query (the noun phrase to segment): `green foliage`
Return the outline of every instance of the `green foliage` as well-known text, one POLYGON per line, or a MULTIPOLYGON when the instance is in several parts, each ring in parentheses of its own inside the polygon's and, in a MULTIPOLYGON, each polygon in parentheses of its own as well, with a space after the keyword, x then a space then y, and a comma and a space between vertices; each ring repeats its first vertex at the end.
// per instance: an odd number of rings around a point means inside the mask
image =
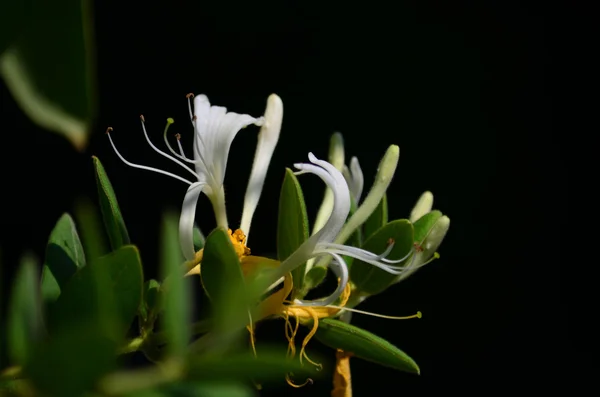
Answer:
MULTIPOLYGON (((286 169, 284 180, 281 188, 279 204, 279 212, 277 234, 277 251, 279 260, 282 261, 289 257, 303 243, 309 238, 309 229, 305 203, 301 187, 295 175, 290 169, 286 169)), ((306 265, 304 264, 295 269, 292 274, 295 291, 301 291, 304 283, 305 271, 306 265)))
POLYGON ((381 365, 400 370, 413 373, 420 373, 420 370, 415 361, 402 351, 385 340, 365 330, 339 320, 331 319, 325 319, 320 321, 319 326, 315 337, 325 345, 351 353, 355 356, 381 365))

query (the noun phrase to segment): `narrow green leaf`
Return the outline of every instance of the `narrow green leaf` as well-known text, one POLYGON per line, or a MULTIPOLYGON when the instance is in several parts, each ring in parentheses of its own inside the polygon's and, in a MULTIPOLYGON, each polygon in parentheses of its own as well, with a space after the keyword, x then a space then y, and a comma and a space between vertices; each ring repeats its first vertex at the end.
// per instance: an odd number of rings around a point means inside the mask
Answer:
MULTIPOLYGON (((95 115, 96 107, 95 98, 94 53, 91 23, 92 10, 91 3, 85 0, 65 0, 58 2, 50 2, 42 0, 33 0, 31 10, 22 22, 14 22, 22 25, 22 29, 18 33, 0 58, 0 72, 7 86, 21 108, 34 122, 42 127, 64 135, 79 150, 83 150, 87 143, 91 123, 95 115)), ((22 3, 18 1, 3 1, 2 11, 5 3, 22 3)))
POLYGON ((84 198, 79 200, 76 204, 75 215, 80 232, 81 240, 86 257, 88 263, 108 253, 109 251, 107 247, 104 231, 100 222, 97 210, 93 204, 88 200, 84 198))
POLYGON ((212 304, 215 326, 215 332, 226 338, 244 326, 248 321, 248 307, 246 286, 240 263, 229 235, 223 228, 215 228, 206 239, 201 267, 201 279, 202 285, 212 304))
POLYGON ((194 247, 196 252, 203 248, 205 243, 205 237, 202 232, 198 226, 194 226, 193 231, 193 241, 194 247))
POLYGON ((90 324, 86 325, 79 324, 73 328, 62 329, 60 333, 52 336, 49 341, 38 347, 32 360, 25 368, 25 372, 30 378, 35 388, 47 396, 78 397, 91 390, 100 378, 115 367, 116 347, 114 342, 105 338, 100 329, 90 324))
POLYGON ((100 327, 114 340, 119 341, 123 338, 130 326, 137 312, 141 302, 143 277, 141 262, 137 248, 133 246, 125 246, 105 256, 99 258, 78 271, 65 286, 59 298, 50 307, 48 323, 51 334, 61 331, 66 328, 81 326, 88 324, 100 327))
MULTIPOLYGON (((392 260, 404 258, 413 248, 413 225, 407 220, 395 220, 381 228, 365 241, 362 248, 370 252, 377 253, 383 253, 389 246, 390 240, 394 240, 394 245, 390 253, 387 258, 392 260)), ((379 293, 386 289, 395 280, 396 276, 365 262, 359 260, 355 260, 350 271, 350 277, 357 289, 363 293, 371 295, 379 293)), ((409 261, 412 256, 410 256, 404 261, 394 265, 401 266, 409 261)))
POLYGON ((102 214, 106 231, 108 235, 112 249, 115 250, 130 243, 129 236, 118 203, 117 199, 109 179, 103 166, 99 159, 93 155, 93 160, 99 197, 100 207, 102 214))
POLYGON ((340 349, 346 352, 353 353, 356 357, 388 367, 407 372, 419 374, 420 370, 417 364, 405 353, 387 341, 365 330, 338 320, 326 318, 319 321, 319 326, 315 336, 320 341, 324 344, 335 349, 340 349))
POLYGON ((163 216, 162 231, 161 264, 162 274, 165 278, 170 275, 169 287, 163 296, 165 300, 164 309, 165 331, 167 335, 167 355, 171 357, 181 358, 186 352, 186 348, 189 342, 190 336, 189 326, 190 320, 190 307, 191 297, 187 279, 184 279, 184 275, 181 270, 181 265, 184 261, 178 240, 178 218, 173 212, 168 212, 163 216))
MULTIPOLYGON (((303 194, 299 183, 292 170, 287 167, 280 194, 278 222, 277 241, 277 252, 279 260, 282 261, 289 257, 298 247, 308 239, 309 235, 308 219, 303 194)), ((302 291, 304 280, 306 264, 303 264, 295 269, 292 273, 294 288, 296 292, 302 291)))
POLYGON ((259 349, 256 357, 250 352, 239 353, 225 356, 218 355, 196 356, 192 356, 189 363, 189 378, 200 381, 205 380, 217 381, 236 380, 248 380, 252 379, 262 381, 284 379, 285 375, 289 373, 293 373, 295 377, 315 376, 316 372, 313 366, 309 365, 301 365, 299 360, 288 360, 284 351, 278 352, 270 349, 265 351, 259 349))
POLYGON ((60 291, 77 270, 85 266, 86 261, 83 249, 74 221, 70 215, 66 213, 61 216, 50 235, 46 250, 46 256, 42 274, 41 286, 43 299, 47 302, 54 301, 59 297, 60 291))
POLYGON ((443 214, 437 210, 433 210, 422 217, 413 223, 414 231, 414 241, 420 243, 425 239, 437 221, 443 214))
POLYGON ((12 364, 24 364, 33 354, 33 349, 43 330, 40 295, 39 294, 39 276, 34 258, 29 257, 24 257, 19 268, 13 285, 10 303, 7 319, 8 324, 7 333, 8 342, 7 347, 12 364))
POLYGON ((387 196, 388 195, 384 194, 382 199, 374 211, 369 217, 365 223, 363 227, 364 231, 363 236, 364 239, 367 239, 373 235, 377 231, 381 228, 388 223, 388 213, 387 196))

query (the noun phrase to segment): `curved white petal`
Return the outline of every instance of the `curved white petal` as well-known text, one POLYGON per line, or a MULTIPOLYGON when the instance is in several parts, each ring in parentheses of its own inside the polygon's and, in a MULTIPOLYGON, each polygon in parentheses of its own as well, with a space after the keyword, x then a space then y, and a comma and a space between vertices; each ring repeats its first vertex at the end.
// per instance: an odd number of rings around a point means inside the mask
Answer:
POLYGON ((290 272, 313 257, 316 246, 320 243, 331 243, 335 238, 344 224, 350 210, 350 195, 347 184, 341 173, 334 166, 327 162, 316 158, 312 153, 309 153, 309 160, 314 164, 304 163, 294 164, 300 173, 311 173, 320 177, 333 192, 334 198, 334 203, 332 211, 326 223, 318 232, 314 234, 299 247, 295 252, 282 262, 276 272, 277 276, 276 279, 290 272))
POLYGON ((195 217, 197 201, 202 191, 205 184, 204 182, 196 182, 189 187, 184 198, 179 223, 179 239, 182 252, 186 260, 190 260, 194 259, 195 255, 193 240, 193 230, 195 222, 195 217))
POLYGON ((281 98, 275 94, 271 94, 267 101, 267 105, 264 116, 265 120, 258 135, 258 140, 252 168, 248 184, 245 195, 243 210, 240 226, 248 240, 252 218, 259 201, 270 162, 275 148, 278 142, 282 123, 283 113, 283 104, 281 98))

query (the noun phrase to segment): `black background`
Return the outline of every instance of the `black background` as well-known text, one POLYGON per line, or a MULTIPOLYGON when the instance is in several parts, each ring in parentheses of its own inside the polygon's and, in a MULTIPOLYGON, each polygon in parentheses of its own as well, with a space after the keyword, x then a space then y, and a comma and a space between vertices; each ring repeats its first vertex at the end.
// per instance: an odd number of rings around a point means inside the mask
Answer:
MULTIPOLYGON (((354 315, 353 323, 379 334, 406 351, 421 365, 421 377, 400 373, 355 359, 352 366, 355 395, 369 395, 369 389, 423 395, 432 390, 494 392, 501 388, 534 387, 538 390, 552 389, 584 366, 575 366, 565 352, 584 346, 565 338, 566 307, 556 296, 558 235, 548 228, 547 211, 556 210, 561 194, 545 194, 548 184, 567 173, 549 160, 560 149, 550 133, 550 109, 545 85, 546 63, 544 12, 498 2, 460 3, 429 0, 388 3, 332 4, 280 1, 209 3, 196 1, 136 2, 97 1, 95 14, 100 107, 91 142, 85 153, 77 153, 65 139, 37 128, 19 110, 4 85, 0 85, 4 129, 1 146, 3 228, 2 251, 5 286, 19 257, 29 249, 42 259, 48 234, 59 216, 81 196, 97 199, 90 155, 101 158, 114 187, 133 242, 139 246, 148 278, 156 275, 158 227, 162 212, 168 208, 179 210, 186 186, 161 175, 127 167, 114 155, 103 131, 111 125, 118 148, 128 160, 177 172, 181 171, 149 148, 142 134, 138 116, 144 114, 151 135, 159 145, 166 117, 176 119, 171 132, 191 135, 185 93, 206 93, 212 102, 236 112, 261 116, 267 96, 274 91, 283 99, 285 111, 282 133, 254 221, 251 240, 253 254, 269 254, 275 250, 276 208, 284 168, 305 160, 309 150, 325 159, 330 135, 337 130, 344 134, 347 156, 358 155, 369 188, 379 160, 390 143, 401 147, 400 164, 388 195, 391 218, 407 217, 416 199, 425 190, 433 190, 436 207, 452 218, 451 229, 441 248, 441 257, 405 282, 365 302, 360 308, 386 314, 406 315, 422 310, 422 320, 394 321, 354 315)), ((254 150, 257 127, 240 132, 233 145, 226 177, 227 209, 231 225, 238 223, 254 150)), ((315 178, 305 177, 303 183, 310 219, 314 219, 324 187, 315 178)), ((326 378, 300 391, 283 388, 282 393, 328 395, 331 382, 326 378)), ((197 218, 204 231, 215 225, 208 200, 201 198, 197 218)), ((314 342, 312 348, 331 354, 314 342)))

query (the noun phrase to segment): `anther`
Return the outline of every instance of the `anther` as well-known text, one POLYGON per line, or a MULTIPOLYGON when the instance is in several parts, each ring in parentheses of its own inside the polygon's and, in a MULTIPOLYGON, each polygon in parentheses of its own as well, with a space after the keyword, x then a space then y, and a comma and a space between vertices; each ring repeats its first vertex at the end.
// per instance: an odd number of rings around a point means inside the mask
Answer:
POLYGON ((113 128, 112 127, 108 127, 106 130, 106 134, 108 134, 113 131, 113 128))
POLYGON ((174 135, 177 140, 179 141, 181 139, 181 135, 178 133, 177 133, 174 135))
POLYGON ((423 252, 424 250, 422 246, 417 243, 414 243, 414 245, 416 252, 423 252))
POLYGON ((195 121, 197 120, 197 116, 195 115, 194 114, 192 120, 195 121))
POLYGON ((186 98, 189 99, 194 97, 194 94, 192 93, 188 93, 187 95, 186 93, 186 98))
POLYGON ((142 122, 145 122, 145 119, 143 115, 140 115, 140 118, 142 122))

